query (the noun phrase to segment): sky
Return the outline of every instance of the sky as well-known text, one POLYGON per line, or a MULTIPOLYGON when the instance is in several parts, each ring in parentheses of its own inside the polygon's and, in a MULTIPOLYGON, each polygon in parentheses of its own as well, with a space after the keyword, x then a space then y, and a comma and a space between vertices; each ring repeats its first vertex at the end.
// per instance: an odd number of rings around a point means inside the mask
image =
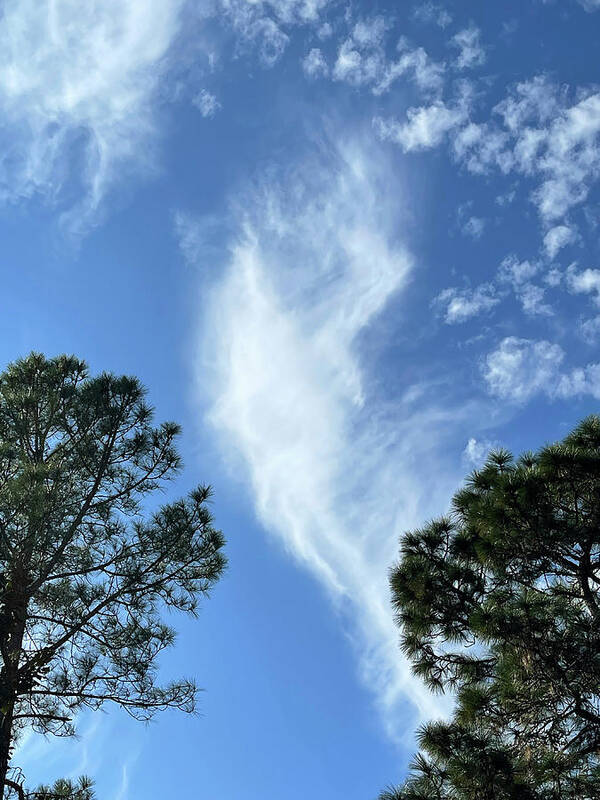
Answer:
POLYGON ((46 740, 31 734, 22 742, 17 756, 31 783, 86 772, 95 777, 100 800, 135 800, 183 795, 204 800, 366 800, 405 775, 420 722, 449 713, 451 698, 429 695, 402 656, 389 600, 388 577, 402 533, 446 512, 453 492, 495 445, 520 453, 562 437, 585 415, 597 411, 600 394, 600 88, 597 67, 600 0, 349 2, 318 0, 2 0, 0 17, 0 263, 2 269, 0 359, 3 365, 32 350, 86 358, 92 370, 139 375, 158 418, 181 422, 184 469, 169 493, 180 496, 201 481, 214 485, 214 513, 227 538, 228 570, 196 620, 172 618, 179 640, 161 663, 162 676, 193 676, 202 687, 197 717, 167 712, 145 727, 116 710, 80 716, 77 740, 46 740))

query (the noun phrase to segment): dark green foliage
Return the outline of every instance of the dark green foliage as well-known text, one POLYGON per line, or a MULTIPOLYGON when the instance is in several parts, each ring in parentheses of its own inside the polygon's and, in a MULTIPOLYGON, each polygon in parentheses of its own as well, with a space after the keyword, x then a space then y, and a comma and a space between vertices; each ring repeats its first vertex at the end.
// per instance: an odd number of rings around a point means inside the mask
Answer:
POLYGON ((144 402, 145 392, 136 379, 105 374, 90 379, 84 363, 72 357, 46 358, 36 354, 12 364, 0 377, 0 799, 12 744, 21 728, 31 726, 39 732, 66 735, 73 733, 73 716, 83 707, 96 709, 109 699, 144 721, 166 706, 193 711, 196 688, 188 679, 161 687, 155 683, 158 654, 173 643, 174 633, 161 619, 165 607, 194 614, 200 597, 205 596, 224 570, 223 536, 215 527, 207 505, 211 490, 199 486, 187 498, 165 505, 150 516, 143 516, 143 501, 177 473, 181 463, 175 445, 179 427, 169 422, 153 428, 152 411, 144 402))
POLYGON ((62 779, 55 782, 53 786, 41 786, 33 793, 28 798, 28 800, 94 800, 93 784, 89 778, 81 777, 76 783, 70 780, 66 780, 62 779))
POLYGON ((417 672, 434 691, 455 691, 457 700, 452 720, 428 724, 420 731, 420 753, 404 786, 381 795, 381 800, 589 800, 600 796, 600 418, 594 415, 580 424, 564 441, 515 460, 505 450, 492 453, 484 467, 474 472, 454 498, 452 515, 403 537, 400 562, 391 573, 392 599, 402 633, 402 646, 417 672))

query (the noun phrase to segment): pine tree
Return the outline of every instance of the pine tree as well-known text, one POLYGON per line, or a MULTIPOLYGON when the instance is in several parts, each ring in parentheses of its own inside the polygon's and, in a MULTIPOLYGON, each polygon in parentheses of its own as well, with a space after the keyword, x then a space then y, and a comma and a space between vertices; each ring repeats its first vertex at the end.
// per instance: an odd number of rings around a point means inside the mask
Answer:
POLYGON ((403 787, 382 793, 380 800, 591 800, 600 796, 600 417, 590 416, 561 442, 515 459, 505 449, 491 453, 485 466, 471 474, 453 501, 452 515, 403 536, 400 561, 391 574, 393 601, 402 634, 402 647, 416 671, 434 691, 453 691, 457 699, 451 720, 426 724, 419 733, 420 752, 403 787))
POLYGON ((90 378, 85 363, 67 355, 52 359, 33 354, 10 365, 0 376, 0 798, 4 798, 8 780, 18 784, 7 773, 14 743, 25 726, 46 734, 69 735, 74 732, 74 715, 84 707, 96 709, 109 700, 143 721, 167 706, 192 712, 197 689, 186 679, 160 687, 156 682, 157 656, 174 642, 174 631, 161 619, 164 608, 195 614, 199 598, 206 595, 224 570, 223 536, 215 527, 207 505, 211 489, 201 486, 182 499, 144 514, 143 502, 176 474, 181 466, 175 443, 180 429, 172 422, 152 427, 153 410, 145 403, 145 391, 135 378, 103 374, 90 378))

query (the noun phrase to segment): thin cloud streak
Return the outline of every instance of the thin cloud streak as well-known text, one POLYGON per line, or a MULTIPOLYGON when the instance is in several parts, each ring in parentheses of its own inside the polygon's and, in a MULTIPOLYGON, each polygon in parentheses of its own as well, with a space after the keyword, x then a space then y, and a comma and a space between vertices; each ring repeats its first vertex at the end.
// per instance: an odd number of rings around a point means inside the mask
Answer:
POLYGON ((391 403, 374 393, 360 356, 360 336, 373 326, 385 305, 407 285, 415 266, 396 232, 402 209, 396 188, 390 190, 389 164, 379 159, 371 143, 340 146, 321 160, 303 164, 280 180, 271 178, 245 196, 236 211, 241 232, 232 246, 230 264, 208 299, 202 330, 203 358, 197 368, 213 391, 209 416, 226 454, 244 466, 260 522, 281 540, 288 551, 317 576, 346 620, 346 627, 357 649, 362 679, 374 694, 389 735, 398 741, 412 735, 415 718, 424 719, 444 712, 444 702, 428 693, 400 654, 388 593, 387 572, 397 553, 398 533, 443 510, 458 476, 463 439, 449 468, 447 442, 474 412, 472 408, 429 405, 416 386, 391 403))

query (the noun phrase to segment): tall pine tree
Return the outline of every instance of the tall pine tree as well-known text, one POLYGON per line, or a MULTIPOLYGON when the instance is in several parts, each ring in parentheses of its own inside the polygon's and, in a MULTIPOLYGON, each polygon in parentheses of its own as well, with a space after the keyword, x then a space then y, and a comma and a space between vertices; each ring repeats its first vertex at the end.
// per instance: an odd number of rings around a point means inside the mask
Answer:
MULTIPOLYGON (((214 526, 207 504, 211 491, 202 485, 181 500, 163 506, 150 515, 144 513, 143 502, 178 472, 181 463, 175 445, 179 426, 168 422, 154 428, 144 389, 136 379, 105 374, 89 378, 85 363, 73 357, 46 358, 35 353, 10 365, 0 377, 0 798, 23 791, 19 779, 9 773, 10 754, 21 730, 29 726, 38 732, 71 735, 74 717, 81 707, 96 709, 110 700, 142 720, 149 719, 157 710, 172 707, 192 711, 197 688, 187 679, 162 686, 156 684, 157 656, 174 642, 174 632, 163 620, 163 608, 195 614, 199 598, 206 595, 224 570, 223 536, 214 526)), ((67 782, 45 793, 67 792, 67 782)), ((82 799, 89 790, 78 787, 82 799)))
POLYGON ((474 472, 454 498, 451 515, 403 536, 400 561, 391 574, 393 601, 402 634, 402 649, 432 690, 456 693, 456 705, 451 721, 426 724, 418 734, 421 750, 403 787, 385 792, 380 800, 591 800, 600 797, 600 417, 590 416, 561 442, 515 459, 503 449, 492 453, 484 467, 474 472))

